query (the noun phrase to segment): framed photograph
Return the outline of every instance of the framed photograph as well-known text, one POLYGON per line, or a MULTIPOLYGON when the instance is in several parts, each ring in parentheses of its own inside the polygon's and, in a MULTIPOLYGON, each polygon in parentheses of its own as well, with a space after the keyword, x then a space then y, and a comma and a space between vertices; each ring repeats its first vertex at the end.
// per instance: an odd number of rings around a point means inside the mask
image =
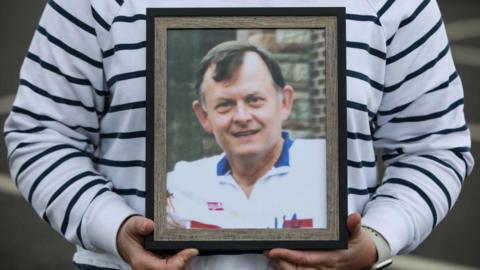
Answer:
POLYGON ((341 249, 347 247, 347 201, 345 36, 345 8, 269 8, 147 9, 147 60, 146 216, 155 222, 155 232, 146 238, 146 249, 167 253, 186 248, 198 248, 202 254, 230 254, 262 251, 278 247, 294 249, 341 249))

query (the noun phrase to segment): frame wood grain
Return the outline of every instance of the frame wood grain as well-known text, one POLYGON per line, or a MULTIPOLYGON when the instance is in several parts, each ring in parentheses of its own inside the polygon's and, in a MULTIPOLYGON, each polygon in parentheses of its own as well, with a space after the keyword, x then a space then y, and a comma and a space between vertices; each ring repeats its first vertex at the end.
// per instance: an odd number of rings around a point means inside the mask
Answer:
POLYGON ((153 250, 161 250, 165 252, 191 247, 200 249, 204 254, 217 253, 227 254, 245 252, 258 252, 276 247, 303 249, 321 249, 346 248, 347 239, 346 222, 347 211, 346 172, 347 168, 346 164, 345 73, 345 10, 341 8, 260 8, 227 9, 148 9, 147 40, 147 143, 146 194, 146 215, 156 222, 154 233, 146 239, 146 248, 153 250), (281 29, 324 29, 326 44, 326 129, 327 151, 327 229, 166 229, 166 208, 162 202, 166 201, 166 166, 167 146, 166 129, 167 125, 166 114, 168 105, 166 100, 167 78, 166 60, 167 54, 167 30, 172 29, 222 29, 222 28, 245 29, 266 28, 281 29))

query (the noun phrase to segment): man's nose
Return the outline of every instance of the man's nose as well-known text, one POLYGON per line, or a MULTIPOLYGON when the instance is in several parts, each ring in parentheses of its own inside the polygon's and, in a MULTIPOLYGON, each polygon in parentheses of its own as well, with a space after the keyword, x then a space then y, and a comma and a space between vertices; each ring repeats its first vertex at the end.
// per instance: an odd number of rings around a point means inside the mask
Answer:
POLYGON ((237 104, 233 117, 234 122, 239 123, 244 123, 249 121, 252 117, 250 112, 246 106, 244 105, 246 104, 239 103, 241 104, 237 104))

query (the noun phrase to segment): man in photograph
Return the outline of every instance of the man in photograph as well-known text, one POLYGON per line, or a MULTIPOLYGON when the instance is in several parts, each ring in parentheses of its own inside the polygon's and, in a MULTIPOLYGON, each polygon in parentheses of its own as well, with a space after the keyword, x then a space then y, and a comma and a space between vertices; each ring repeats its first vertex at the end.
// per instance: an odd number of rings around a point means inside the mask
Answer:
POLYGON ((200 124, 207 133, 212 134, 223 153, 191 162, 179 161, 167 176, 168 204, 168 214, 170 226, 186 228, 326 228, 326 155, 324 139, 292 139, 287 132, 282 131, 282 125, 288 118, 292 109, 294 89, 285 83, 279 65, 268 52, 251 44, 234 41, 227 41, 216 46, 207 53, 200 63, 197 72, 195 86, 198 98, 193 103, 193 109, 200 124))

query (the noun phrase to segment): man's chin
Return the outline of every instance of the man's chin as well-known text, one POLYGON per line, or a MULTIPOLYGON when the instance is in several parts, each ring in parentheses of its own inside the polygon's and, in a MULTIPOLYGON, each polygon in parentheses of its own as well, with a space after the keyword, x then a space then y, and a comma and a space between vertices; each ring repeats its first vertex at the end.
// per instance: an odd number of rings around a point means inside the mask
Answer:
POLYGON ((236 159, 241 160, 246 160, 244 161, 252 160, 256 160, 260 158, 261 156, 261 151, 257 148, 249 147, 249 150, 248 148, 244 149, 240 149, 236 151, 235 150, 232 154, 236 159))

